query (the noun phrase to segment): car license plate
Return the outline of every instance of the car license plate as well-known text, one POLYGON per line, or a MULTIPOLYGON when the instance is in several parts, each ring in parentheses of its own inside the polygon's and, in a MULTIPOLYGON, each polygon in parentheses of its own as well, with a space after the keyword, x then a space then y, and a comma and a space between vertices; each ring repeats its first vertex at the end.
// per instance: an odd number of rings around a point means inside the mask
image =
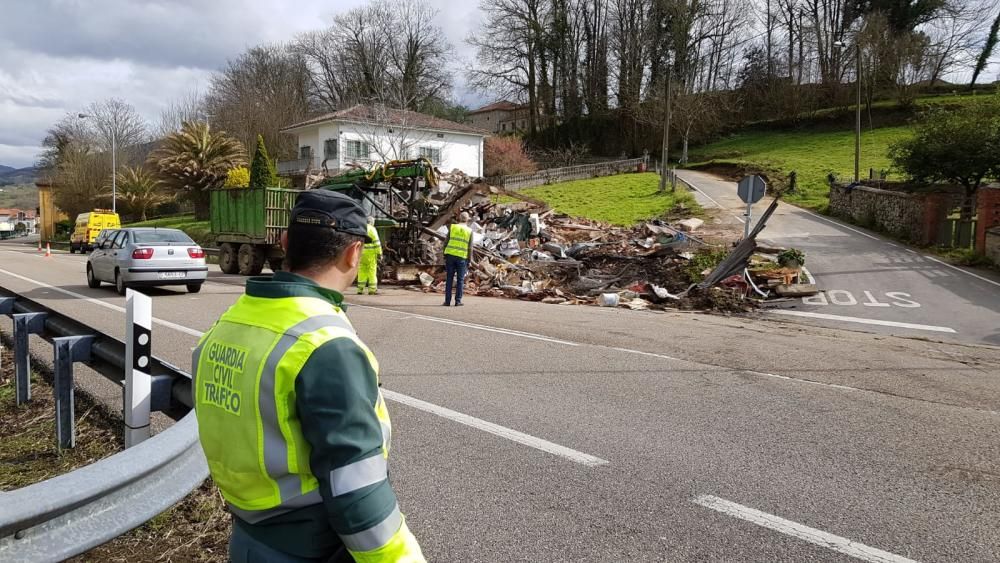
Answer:
POLYGON ((161 279, 174 279, 183 278, 186 276, 186 272, 180 271, 174 272, 160 272, 158 276, 160 280, 161 279))

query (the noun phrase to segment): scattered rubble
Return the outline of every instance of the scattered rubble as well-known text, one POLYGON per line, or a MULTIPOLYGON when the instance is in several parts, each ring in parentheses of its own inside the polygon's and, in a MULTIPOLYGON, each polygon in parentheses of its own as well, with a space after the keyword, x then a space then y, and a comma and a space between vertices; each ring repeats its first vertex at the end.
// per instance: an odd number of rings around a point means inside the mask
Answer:
POLYGON ((560 305, 589 304, 638 310, 671 308, 740 311, 753 307, 753 300, 785 293, 809 291, 799 286, 798 270, 779 268, 773 255, 756 254, 755 238, 771 213, 766 213, 754 234, 727 253, 721 251, 729 241, 711 244, 693 235, 704 223, 701 219, 687 218, 672 224, 658 219, 629 228, 559 214, 542 202, 515 192, 509 192, 457 173, 441 175, 441 181, 422 199, 412 193, 399 196, 390 191, 398 200, 391 216, 402 224, 416 216, 412 208, 419 207, 419 229, 409 229, 407 244, 421 246, 419 251, 394 252, 393 245, 400 242, 396 232, 387 252, 394 257, 384 273, 388 281, 426 292, 443 292, 446 278, 439 253, 451 219, 463 210, 472 216, 475 250, 466 281, 466 294, 513 298, 560 305))

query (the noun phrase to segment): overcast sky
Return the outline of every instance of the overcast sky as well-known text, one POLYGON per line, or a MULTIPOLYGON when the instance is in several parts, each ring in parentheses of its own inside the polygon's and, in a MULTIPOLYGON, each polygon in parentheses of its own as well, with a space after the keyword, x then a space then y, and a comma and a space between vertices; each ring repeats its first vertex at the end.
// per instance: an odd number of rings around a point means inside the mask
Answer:
MULTIPOLYGON (((155 123, 164 105, 193 91, 206 92, 211 73, 252 45, 288 40, 300 32, 327 27, 335 15, 365 2, 358 0, 4 0, 0 39, 0 164, 17 167, 31 166, 36 161, 46 129, 67 113, 76 113, 91 102, 117 96, 133 104, 146 119, 155 123)), ((437 20, 462 58, 471 54, 463 39, 478 22, 477 0, 430 0, 441 12, 437 20)), ((476 103, 480 98, 459 86, 455 93, 462 102, 476 103)), ((466 63, 460 59, 455 61, 456 80, 460 82, 466 63)))

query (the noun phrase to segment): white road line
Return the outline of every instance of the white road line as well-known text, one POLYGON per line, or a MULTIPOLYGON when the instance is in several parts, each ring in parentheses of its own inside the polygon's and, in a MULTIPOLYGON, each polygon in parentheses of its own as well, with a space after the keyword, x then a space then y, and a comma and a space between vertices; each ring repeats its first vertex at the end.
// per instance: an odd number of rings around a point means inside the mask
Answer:
POLYGON ((395 392, 383 389, 382 394, 386 398, 436 415, 507 439, 572 461, 590 467, 608 464, 606 460, 584 453, 514 430, 436 405, 395 392))
POLYGON ((869 238, 870 239, 885 242, 880 238, 860 230, 848 226, 841 222, 829 218, 803 208, 799 208, 797 209, 809 215, 829 223, 869 238))
POLYGON ((971 272, 933 257, 929 256, 924 256, 926 259, 963 273, 985 282, 989 283, 998 287, 1000 287, 1000 283, 998 282, 971 272))
POLYGON ((835 384, 820 382, 804 379, 794 378, 787 376, 762 372, 752 371, 747 371, 744 373, 764 377, 774 378, 803 383, 825 387, 848 391, 866 391, 866 390, 858 388, 835 384))
POLYGON ((745 219, 733 213, 710 196, 687 179, 682 178, 683 182, 715 204, 719 208, 730 213, 730 215, 737 219, 740 222, 745 224, 745 219))
POLYGON ((903 328, 928 331, 948 333, 957 333, 954 329, 947 327, 900 322, 869 319, 820 313, 774 309, 767 312, 771 314, 821 319, 835 321, 903 328))
POLYGON ((692 501, 697 504, 716 511, 834 551, 869 563, 918 563, 913 560, 813 528, 773 515, 710 495, 701 495, 692 501))
MULTIPOLYGON (((126 312, 125 308, 58 287, 11 272, 6 270, 0 269, 0 274, 4 274, 57 292, 72 297, 83 300, 89 303, 122 313, 126 312)), ((198 337, 203 333, 169 321, 153 317, 153 322, 162 326, 176 330, 180 332, 198 337)))
MULTIPOLYGON (((383 389, 383 395, 387 398, 508 439, 588 466, 607 464, 605 460, 492 423, 399 393, 383 389)), ((0 273, 103 307, 125 314, 125 309, 115 305, 1 269, 0 273)), ((580 344, 514 331, 510 331, 455 321, 447 323, 485 330, 490 330, 528 338, 534 338, 574 346, 580 344)), ((154 317, 153 322, 174 330, 200 338, 203 332, 154 317)), ((430 320, 445 322, 449 320, 417 315, 409 315, 430 320)))
MULTIPOLYGON (((685 361, 678 358, 660 354, 625 348, 607 346, 606 348, 620 352, 640 355, 676 361, 685 361)), ((594 346, 605 348, 605 346, 596 345, 594 346)))
MULTIPOLYGON (((570 346, 581 346, 580 343, 557 339, 538 334, 465 322, 437 317, 414 314, 407 313, 405 318, 412 318, 478 330, 543 341, 558 344, 570 346)), ((373 310, 396 312, 376 307, 357 304, 349 304, 350 307, 354 308, 375 309, 373 310)))

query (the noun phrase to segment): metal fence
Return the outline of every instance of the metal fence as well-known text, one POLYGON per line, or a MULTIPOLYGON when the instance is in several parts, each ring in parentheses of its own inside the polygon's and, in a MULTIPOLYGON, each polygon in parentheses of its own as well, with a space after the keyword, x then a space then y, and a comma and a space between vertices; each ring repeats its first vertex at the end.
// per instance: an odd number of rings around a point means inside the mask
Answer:
POLYGON ((645 170, 648 165, 648 157, 639 158, 540 170, 539 172, 491 177, 486 179, 489 184, 509 190, 516 190, 567 181, 591 178, 645 170))
POLYGON ((123 412, 126 439, 144 434, 139 424, 148 424, 149 412, 162 412, 180 421, 164 431, 114 455, 61 476, 0 495, 0 561, 58 561, 77 555, 108 541, 144 523, 183 498, 209 476, 207 466, 198 441, 196 421, 191 410, 191 375, 149 354, 151 311, 130 302, 127 344, 92 329, 75 320, 0 287, 0 314, 9 315, 14 321, 15 386, 18 403, 30 400, 28 353, 28 334, 35 334, 53 344, 53 361, 57 403, 58 447, 73 447, 73 363, 82 362, 126 390, 123 412), (141 366, 144 378, 136 379, 141 366))

